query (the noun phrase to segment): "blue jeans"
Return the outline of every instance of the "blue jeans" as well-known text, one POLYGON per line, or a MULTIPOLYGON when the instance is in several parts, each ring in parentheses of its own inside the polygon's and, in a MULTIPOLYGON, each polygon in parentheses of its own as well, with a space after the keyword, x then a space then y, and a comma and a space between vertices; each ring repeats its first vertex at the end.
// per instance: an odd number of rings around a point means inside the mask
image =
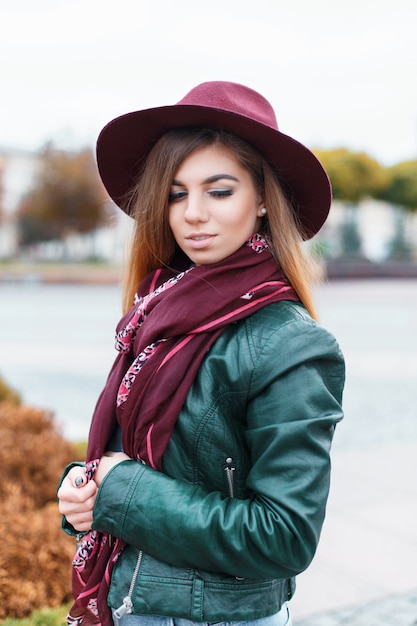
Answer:
POLYGON ((154 616, 128 615, 124 615, 120 620, 114 617, 114 622, 115 626, 292 626, 292 622, 289 610, 286 602, 281 608, 279 612, 271 616, 254 620, 246 621, 215 622, 210 624, 206 622, 196 622, 180 618, 170 618, 154 616))

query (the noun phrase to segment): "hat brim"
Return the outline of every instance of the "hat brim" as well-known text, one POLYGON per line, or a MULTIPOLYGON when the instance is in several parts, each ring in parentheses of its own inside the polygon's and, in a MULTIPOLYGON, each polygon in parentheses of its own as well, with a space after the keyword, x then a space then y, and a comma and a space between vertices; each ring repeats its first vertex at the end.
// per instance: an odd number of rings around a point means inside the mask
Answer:
POLYGON ((232 112, 208 107, 193 105, 173 105, 128 113, 113 120, 103 128, 97 141, 97 162, 100 175, 109 195, 122 210, 128 212, 127 200, 129 192, 133 189, 142 165, 156 141, 167 131, 179 127, 201 127, 222 129, 238 136, 258 150, 268 161, 286 190, 302 225, 304 239, 309 239, 320 230, 329 213, 331 201, 331 186, 327 175, 321 164, 312 152, 301 143, 275 129, 232 112))

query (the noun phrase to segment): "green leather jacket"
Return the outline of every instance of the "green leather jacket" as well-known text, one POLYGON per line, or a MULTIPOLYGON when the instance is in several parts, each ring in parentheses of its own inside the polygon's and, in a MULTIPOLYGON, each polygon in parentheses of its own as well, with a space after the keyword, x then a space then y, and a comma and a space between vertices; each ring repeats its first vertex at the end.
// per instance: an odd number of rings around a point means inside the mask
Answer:
POLYGON ((136 564, 138 569, 132 588, 133 613, 183 617, 197 621, 250 620, 273 614, 295 591, 294 577, 308 566, 315 553, 324 517, 330 477, 329 451, 336 423, 342 419, 341 401, 344 382, 344 360, 334 337, 311 319, 300 304, 281 302, 268 306, 248 318, 229 327, 208 352, 189 393, 163 459, 163 472, 158 472, 136 461, 123 461, 109 472, 100 486, 94 510, 94 528, 120 537, 129 544, 114 567, 108 603, 117 609, 128 592, 136 564))

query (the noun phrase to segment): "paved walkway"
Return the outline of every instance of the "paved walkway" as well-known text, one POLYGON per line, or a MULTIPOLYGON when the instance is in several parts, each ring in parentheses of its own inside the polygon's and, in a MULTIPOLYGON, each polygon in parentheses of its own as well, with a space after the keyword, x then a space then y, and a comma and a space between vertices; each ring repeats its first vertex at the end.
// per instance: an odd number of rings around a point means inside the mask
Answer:
POLYGON ((293 626, 404 626, 417 626, 417 590, 412 593, 388 598, 372 602, 365 605, 347 608, 303 619, 296 620, 293 626))
POLYGON ((417 444, 398 442, 394 445, 377 445, 359 449, 335 449, 333 455, 333 476, 326 520, 317 554, 310 568, 299 576, 296 594, 291 604, 294 626, 401 626, 417 626, 417 444))

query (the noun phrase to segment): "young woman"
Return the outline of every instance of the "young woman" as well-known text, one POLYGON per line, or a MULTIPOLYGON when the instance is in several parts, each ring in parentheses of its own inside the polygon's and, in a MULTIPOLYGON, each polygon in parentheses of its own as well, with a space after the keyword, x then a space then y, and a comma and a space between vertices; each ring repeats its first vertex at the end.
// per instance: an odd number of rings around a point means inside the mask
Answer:
POLYGON ((318 324, 311 294, 314 266, 302 244, 323 225, 330 207, 331 187, 322 166, 308 149, 278 130, 273 109, 261 95, 242 85, 213 81, 198 86, 176 105, 131 113, 110 122, 99 136, 97 151, 99 171, 111 198, 136 221, 125 287, 125 314, 117 327, 116 346, 119 353, 98 402, 91 425, 86 464, 74 464, 66 470, 58 494, 66 532, 80 535, 73 571, 74 604, 67 619, 69 624, 188 626, 192 623, 254 622, 255 626, 281 626, 291 623, 287 603, 295 591, 295 575, 306 569, 314 556, 324 517, 330 477, 329 451, 336 423, 342 418, 341 401, 344 378, 344 361, 335 339, 318 324))

